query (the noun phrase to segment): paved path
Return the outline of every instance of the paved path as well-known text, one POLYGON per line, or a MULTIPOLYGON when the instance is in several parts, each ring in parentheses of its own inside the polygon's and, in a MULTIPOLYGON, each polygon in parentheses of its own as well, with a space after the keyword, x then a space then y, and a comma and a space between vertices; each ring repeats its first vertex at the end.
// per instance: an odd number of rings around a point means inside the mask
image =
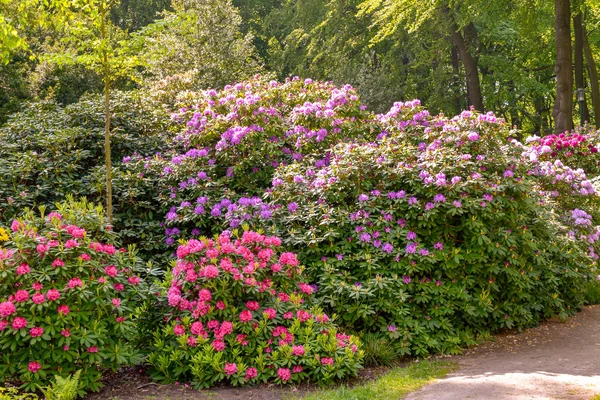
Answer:
POLYGON ((505 335, 498 338, 497 342, 477 347, 469 354, 452 358, 459 362, 459 369, 445 378, 409 395, 406 399, 415 400, 450 400, 473 399, 512 400, 542 400, 550 399, 587 400, 596 394, 600 394, 600 306, 590 306, 564 323, 552 321, 520 334, 505 335))

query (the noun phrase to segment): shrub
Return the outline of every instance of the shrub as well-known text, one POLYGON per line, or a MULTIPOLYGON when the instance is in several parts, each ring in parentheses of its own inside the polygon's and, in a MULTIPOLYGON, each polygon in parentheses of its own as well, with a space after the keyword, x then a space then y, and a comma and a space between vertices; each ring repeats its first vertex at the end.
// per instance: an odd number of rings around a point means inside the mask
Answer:
POLYGON ((213 239, 192 239, 177 248, 178 258, 170 280, 170 287, 165 299, 172 310, 164 317, 169 321, 166 327, 156 332, 153 352, 148 357, 155 370, 153 377, 160 381, 167 382, 192 380, 196 387, 208 387, 222 381, 237 385, 271 381, 284 384, 308 379, 321 383, 356 375, 363 355, 356 338, 340 333, 327 315, 315 307, 309 309, 308 302, 314 289, 302 281, 301 268, 295 255, 291 253, 279 253, 280 239, 248 231, 236 240, 228 231, 213 239))
POLYGON ((12 222, 10 240, 0 252, 0 274, 2 281, 0 288, 0 346, 2 353, 0 360, 0 375, 3 380, 12 379, 22 382, 22 389, 34 390, 41 386, 53 375, 66 376, 81 368, 81 388, 94 391, 101 387, 100 379, 101 371, 106 368, 113 369, 136 360, 136 350, 129 344, 136 327, 131 317, 133 307, 139 300, 140 290, 139 265, 133 250, 117 249, 113 244, 116 236, 103 225, 103 209, 84 202, 71 202, 57 205, 57 211, 44 215, 44 207, 40 217, 28 210, 23 218, 12 222))
MULTIPOLYGON (((76 103, 63 108, 54 102, 29 103, 22 112, 15 113, 0 130, 0 141, 3 145, 0 149, 0 217, 7 221, 17 216, 22 208, 43 205, 50 206, 65 199, 67 194, 92 198, 101 202, 104 197, 104 186, 97 183, 90 176, 95 167, 103 164, 103 140, 104 134, 103 97, 99 95, 86 95, 76 103)), ((157 105, 145 100, 141 94, 116 92, 112 99, 113 113, 111 139, 112 156, 117 166, 123 157, 136 153, 144 155, 153 154, 165 145, 162 133, 166 126, 162 111, 157 105)))
MULTIPOLYGON (((310 280, 318 285, 317 296, 324 307, 340 315, 342 326, 350 326, 360 331, 385 332, 400 343, 403 354, 421 355, 431 352, 459 352, 461 346, 472 344, 476 335, 505 328, 525 328, 557 313, 564 317, 582 306, 585 282, 595 271, 598 234, 584 215, 567 215, 553 211, 554 200, 540 192, 540 178, 527 172, 533 167, 521 161, 522 149, 506 143, 507 128, 491 114, 483 115, 467 112, 453 119, 433 118, 415 102, 396 104, 388 114, 378 117, 386 133, 374 142, 338 144, 327 151, 331 156, 326 164, 315 167, 316 157, 309 157, 279 169, 275 175, 271 201, 274 227, 265 227, 284 238, 287 245, 298 251, 310 280)), ((572 194, 573 186, 585 181, 584 176, 557 187, 560 197, 589 197, 593 192, 572 194)))

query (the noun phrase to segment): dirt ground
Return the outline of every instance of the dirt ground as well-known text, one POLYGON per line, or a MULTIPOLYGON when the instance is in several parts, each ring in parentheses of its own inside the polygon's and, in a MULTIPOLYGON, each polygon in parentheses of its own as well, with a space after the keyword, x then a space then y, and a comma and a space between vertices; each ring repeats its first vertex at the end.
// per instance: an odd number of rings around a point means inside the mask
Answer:
POLYGON ((521 333, 500 336, 493 342, 472 349, 464 355, 452 358, 459 363, 459 369, 446 377, 408 396, 406 400, 453 400, 457 399, 534 400, 550 399, 587 400, 596 394, 600 394, 600 306, 590 306, 564 323, 557 321, 550 321, 539 326, 521 333))
MULTIPOLYGON (((595 394, 600 394, 600 306, 589 306, 566 322, 553 320, 523 332, 513 332, 495 336, 493 341, 467 350, 463 355, 442 358, 458 362, 459 368, 448 376, 408 396, 409 400, 448 400, 471 399, 510 400, 544 400, 548 399, 587 400, 595 394)), ((221 387, 200 391, 193 390, 186 385, 158 385, 151 382, 146 375, 137 370, 129 369, 109 378, 104 389, 99 393, 86 396, 90 400, 262 400, 286 400, 317 389, 313 386, 281 387, 275 385, 239 388, 221 387)), ((359 378, 353 384, 372 379, 385 372, 385 369, 364 369, 359 378)))

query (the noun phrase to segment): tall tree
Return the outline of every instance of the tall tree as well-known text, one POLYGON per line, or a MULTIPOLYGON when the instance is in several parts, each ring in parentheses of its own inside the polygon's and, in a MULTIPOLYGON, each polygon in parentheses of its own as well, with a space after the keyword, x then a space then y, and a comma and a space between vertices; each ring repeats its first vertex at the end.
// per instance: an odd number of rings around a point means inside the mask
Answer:
POLYGON ((133 70, 138 64, 138 58, 129 53, 128 34, 113 24, 111 20, 111 9, 117 4, 119 0, 54 0, 52 4, 51 17, 57 25, 66 31, 64 46, 57 52, 46 57, 59 64, 80 64, 95 71, 102 77, 104 97, 105 129, 104 145, 105 159, 106 210, 108 223, 112 226, 113 220, 112 191, 111 129, 111 109, 110 98, 112 85, 117 78, 125 76, 131 76, 133 70))
POLYGON ((596 63, 589 43, 588 36, 585 24, 582 24, 583 44, 585 57, 589 76, 590 86, 592 97, 592 102, 594 113, 595 128, 600 128, 600 88, 598 80, 598 75, 596 63))
POLYGON ((414 0, 387 1, 381 0, 365 0, 360 6, 360 13, 369 13, 375 17, 375 23, 381 27, 379 34, 375 36, 375 41, 385 38, 397 31, 400 26, 407 26, 409 31, 416 31, 422 26, 424 22, 432 18, 439 18, 442 23, 447 26, 449 37, 457 49, 464 68, 467 90, 467 103, 478 110, 483 111, 484 107, 480 81, 477 57, 473 47, 474 43, 477 39, 477 30, 469 18, 460 18, 460 26, 457 20, 456 13, 460 11, 461 6, 455 6, 454 2, 446 0, 426 3, 414 0))
MULTIPOLYGON (((580 11, 573 16, 573 25, 575 41, 574 42, 574 60, 575 82, 575 89, 585 89, 586 85, 585 86, 584 68, 585 70, 584 61, 584 42, 583 19, 583 13, 580 11)), ((586 101, 584 100, 582 104, 580 104, 582 116, 584 121, 590 121, 590 116, 586 101)))
POLYGON ((572 129, 573 85, 573 75, 571 57, 572 57, 571 34, 570 23, 571 19, 570 0, 555 0, 556 61, 555 65, 556 83, 556 97, 553 112, 555 127, 555 132, 559 133, 572 129))

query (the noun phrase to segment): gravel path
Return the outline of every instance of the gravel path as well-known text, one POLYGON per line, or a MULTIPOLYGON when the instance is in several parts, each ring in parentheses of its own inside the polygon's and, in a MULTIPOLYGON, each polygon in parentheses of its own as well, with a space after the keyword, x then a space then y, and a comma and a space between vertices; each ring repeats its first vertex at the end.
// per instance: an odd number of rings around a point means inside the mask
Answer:
POLYGON ((499 336, 495 342, 480 346, 467 354, 451 358, 459 362, 459 369, 446 377, 408 396, 409 400, 439 400, 478 399, 509 400, 552 399, 587 400, 596 394, 600 394, 600 306, 589 306, 565 323, 551 321, 523 333, 499 336))

